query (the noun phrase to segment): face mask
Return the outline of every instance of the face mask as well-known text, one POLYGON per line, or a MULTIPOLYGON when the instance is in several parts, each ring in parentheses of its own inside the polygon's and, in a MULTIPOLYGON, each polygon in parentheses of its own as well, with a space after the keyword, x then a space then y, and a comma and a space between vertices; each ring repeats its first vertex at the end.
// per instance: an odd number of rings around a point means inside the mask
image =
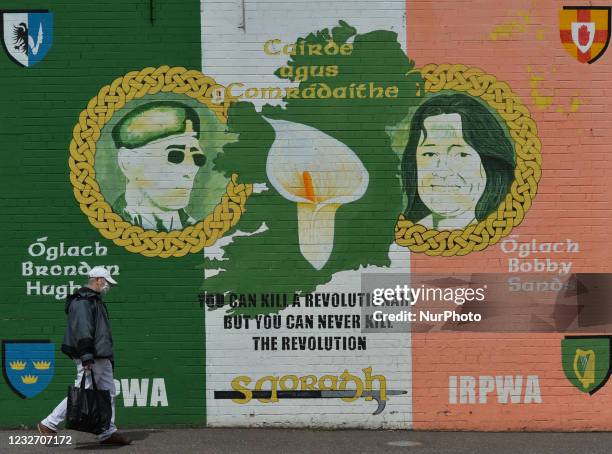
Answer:
POLYGON ((100 290, 100 293, 105 294, 110 290, 110 284, 107 282, 105 282, 103 286, 100 290))

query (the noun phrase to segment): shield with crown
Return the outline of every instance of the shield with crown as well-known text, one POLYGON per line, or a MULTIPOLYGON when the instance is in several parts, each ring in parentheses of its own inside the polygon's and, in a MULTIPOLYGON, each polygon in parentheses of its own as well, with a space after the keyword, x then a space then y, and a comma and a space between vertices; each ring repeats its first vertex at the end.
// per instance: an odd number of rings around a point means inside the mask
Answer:
POLYGON ((53 377, 55 361, 55 345, 48 340, 2 340, 2 364, 4 377, 9 387, 21 398, 32 398, 44 390, 50 383, 53 377))
POLYGON ((610 38, 610 23, 611 7, 579 6, 565 6, 560 12, 560 37, 566 51, 581 63, 593 63, 601 57, 607 49, 610 38))

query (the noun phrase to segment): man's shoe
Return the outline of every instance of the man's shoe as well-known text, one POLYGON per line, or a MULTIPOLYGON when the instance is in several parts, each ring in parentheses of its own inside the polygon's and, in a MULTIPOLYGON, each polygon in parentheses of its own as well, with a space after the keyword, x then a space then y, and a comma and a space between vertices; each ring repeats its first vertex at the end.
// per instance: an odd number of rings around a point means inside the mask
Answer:
POLYGON ((105 445, 127 445, 131 444, 131 440, 122 434, 117 433, 119 432, 114 432, 111 436, 107 438, 100 442, 100 444, 105 445))
POLYGON ((37 425, 38 432, 42 435, 47 436, 52 436, 57 434, 57 431, 51 429, 40 422, 37 425))

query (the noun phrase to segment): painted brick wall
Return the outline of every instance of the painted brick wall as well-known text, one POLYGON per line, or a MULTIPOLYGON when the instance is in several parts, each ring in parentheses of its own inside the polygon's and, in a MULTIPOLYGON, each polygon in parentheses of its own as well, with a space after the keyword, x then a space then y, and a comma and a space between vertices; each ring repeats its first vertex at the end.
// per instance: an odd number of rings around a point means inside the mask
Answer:
POLYGON ((0 427, 32 426, 54 408, 74 376, 74 364, 59 351, 65 324, 63 297, 85 282, 84 272, 92 265, 110 266, 120 284, 106 296, 115 339, 118 426, 178 425, 390 428, 464 430, 610 430, 610 338, 604 309, 598 323, 577 330, 577 318, 564 330, 551 328, 564 310, 554 289, 575 273, 608 273, 609 167, 610 59, 604 48, 609 36, 609 10, 576 10, 573 2, 325 1, 106 1, 86 6, 72 2, 4 2, 3 18, 5 52, 0 60, 0 149, 4 150, 2 177, 3 294, 0 300, 4 381, 0 387, 0 427), (484 315, 482 327, 373 323, 371 289, 416 284, 422 274, 493 273, 504 278, 504 299, 520 286, 519 309, 501 306, 484 315), (23 53, 16 34, 25 20, 32 40, 23 53), (41 10, 51 11, 53 22, 36 31, 41 10), (515 319, 525 322, 511 330, 491 327, 515 319), (452 110, 423 113, 428 104, 452 110), (35 367, 34 361, 49 361, 49 369, 35 367), (44 352, 49 341, 55 356, 44 352))
MULTIPOLYGON (((8 270, 3 281, 0 331, 2 340, 50 340, 55 348, 55 370, 50 384, 33 398, 19 398, 4 381, 0 389, 0 424, 4 427, 31 426, 48 414, 62 398, 75 375, 75 365, 60 351, 66 319, 62 294, 70 284, 81 285, 87 278, 63 267, 89 265, 114 265, 118 270, 117 280, 121 284, 107 298, 114 336, 116 361, 115 378, 143 388, 137 394, 146 394, 146 405, 140 407, 134 399, 118 398, 117 419, 120 426, 205 422, 204 396, 191 384, 205 381, 202 320, 196 297, 200 281, 197 272, 182 277, 169 286, 176 272, 176 264, 169 261, 147 261, 146 257, 130 253, 103 237, 82 212, 73 192, 68 162, 73 131, 81 113, 102 87, 130 71, 163 65, 197 67, 200 63, 198 4, 176 0, 172 5, 156 3, 152 23, 148 1, 104 1, 91 5, 78 2, 6 2, 2 3, 3 10, 48 9, 53 13, 53 44, 42 61, 29 68, 17 66, 4 51, 0 64, 1 112, 0 141, 4 159, 2 169, 2 205, 3 269, 8 270), (149 406, 154 379, 163 379, 169 406, 149 406), (62 266, 60 277, 49 269, 23 271, 23 264, 29 262, 36 266, 62 266), (42 241, 45 252, 39 247, 29 247, 42 241), (64 256, 57 256, 62 242, 64 256), (28 281, 33 286, 28 295, 28 281)), ((194 256, 183 260, 182 269, 192 269, 198 264, 194 256)))
MULTIPOLYGON (((607 273, 610 265, 606 226, 610 201, 607 174, 609 167, 606 151, 609 147, 608 133, 602 128, 611 112, 604 93, 610 79, 610 60, 607 53, 591 64, 580 63, 568 53, 560 41, 560 28, 566 28, 559 16, 562 7, 579 5, 571 2, 526 2, 470 2, 469 7, 436 2, 420 2, 407 17, 408 42, 418 66, 425 62, 454 62, 477 67, 506 82, 528 108, 536 124, 542 152, 542 175, 534 202, 522 224, 511 231, 513 236, 479 253, 445 259, 412 255, 411 269, 481 271, 511 273, 510 279, 528 286, 534 281, 553 282, 553 277, 562 278, 558 272, 535 278, 516 269, 516 264, 534 264, 534 259, 570 264, 572 273, 607 273), (579 243, 579 252, 540 252, 541 244, 564 242, 579 243), (513 242, 527 250, 522 255, 513 242)), ((603 421, 609 399, 609 385, 591 394, 573 385, 563 372, 561 342, 565 335, 609 334, 609 329, 579 333, 533 333, 413 335, 414 427, 477 430, 598 430, 609 426, 603 421), (474 403, 452 403, 449 395, 450 377, 456 377, 459 389, 461 376, 475 378, 477 389, 484 376, 522 376, 520 402, 524 402, 527 377, 533 374, 539 378, 541 402, 500 404, 497 385, 484 404, 480 403, 477 390, 474 403), (438 365, 431 364, 431 358, 440 358, 438 365)), ((543 316, 550 321, 554 315, 551 306, 543 316)))
MULTIPOLYGON (((248 294, 282 293, 291 296, 296 292, 324 295, 360 293, 363 273, 404 273, 409 267, 409 251, 394 250, 390 233, 401 204, 400 184, 395 174, 400 163, 383 128, 397 122, 407 108, 400 97, 415 99, 415 79, 403 76, 410 68, 404 55, 405 41, 404 2, 382 2, 376 14, 366 14, 362 2, 317 2, 295 1, 282 4, 248 2, 243 18, 240 1, 233 8, 215 8, 219 3, 204 1, 202 11, 202 66, 204 73, 213 74, 239 102, 250 102, 274 128, 275 136, 268 135, 264 124, 257 138, 241 134, 241 152, 248 154, 251 167, 231 167, 242 176, 266 189, 252 195, 239 227, 249 238, 205 251, 208 278, 204 287, 210 291, 230 290, 248 294), (391 99, 351 99, 350 86, 372 81, 382 87, 402 86, 402 93, 391 99), (312 102, 295 93, 290 101, 271 97, 272 88, 303 90, 318 90, 312 102), (289 62, 290 42, 328 28, 329 38, 311 38, 295 49, 295 61, 289 62), (304 172, 312 176, 312 197, 301 191, 306 186, 304 172), (293 73, 297 78, 274 76, 279 67, 285 76, 293 73), (334 245, 329 255, 325 256, 325 243, 334 245), (380 64, 391 67, 385 75, 381 75, 380 64), (344 19, 356 32, 338 23, 344 19), (337 76, 317 77, 331 70, 337 76), (257 171, 256 165, 265 165, 265 174, 257 171), (249 247, 259 248, 256 254, 248 255, 249 247), (285 109, 273 111, 272 105, 282 105, 285 109), (369 120, 379 114, 380 124, 369 120), (328 98, 322 83, 331 88, 328 98), (244 265, 231 265, 238 258, 244 265), (353 163, 363 162, 364 170, 353 163), (265 272, 252 274, 261 267, 265 272), (389 30, 384 35, 375 30, 389 30)), ((362 333, 361 325, 321 325, 318 317, 360 316, 362 307, 311 307, 303 300, 300 307, 248 309, 252 315, 279 312, 280 328, 224 329, 223 311, 206 312, 208 424, 227 425, 408 428, 411 422, 411 372, 410 338, 404 333, 362 333), (254 397, 241 401, 222 398, 222 391, 270 389, 275 386, 281 393, 275 403, 254 397), (365 348, 352 350, 350 346, 303 348, 298 341, 332 338, 365 340, 365 348), (364 393, 381 389, 378 380, 368 386, 365 368, 384 379, 384 385, 398 394, 391 395, 380 406, 364 393), (361 387, 358 398, 325 397, 299 398, 309 393, 333 393, 361 387), (277 346, 254 345, 253 337, 276 338, 277 346), (300 318, 306 322, 313 317, 313 327, 298 325, 300 318), (263 377, 278 377, 278 386, 263 377), (217 348, 215 339, 226 340, 217 348)))

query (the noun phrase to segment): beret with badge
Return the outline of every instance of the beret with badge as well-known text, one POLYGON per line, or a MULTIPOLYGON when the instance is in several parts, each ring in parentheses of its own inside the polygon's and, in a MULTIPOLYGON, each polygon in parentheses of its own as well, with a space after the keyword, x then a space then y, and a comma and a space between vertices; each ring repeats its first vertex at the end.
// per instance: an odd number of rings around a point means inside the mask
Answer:
POLYGON ((112 130, 112 137, 117 148, 124 147, 128 149, 138 148, 150 142, 175 135, 188 133, 198 138, 200 123, 198 113, 192 108, 179 102, 169 101, 160 101, 145 104, 132 110, 120 120, 112 130))

